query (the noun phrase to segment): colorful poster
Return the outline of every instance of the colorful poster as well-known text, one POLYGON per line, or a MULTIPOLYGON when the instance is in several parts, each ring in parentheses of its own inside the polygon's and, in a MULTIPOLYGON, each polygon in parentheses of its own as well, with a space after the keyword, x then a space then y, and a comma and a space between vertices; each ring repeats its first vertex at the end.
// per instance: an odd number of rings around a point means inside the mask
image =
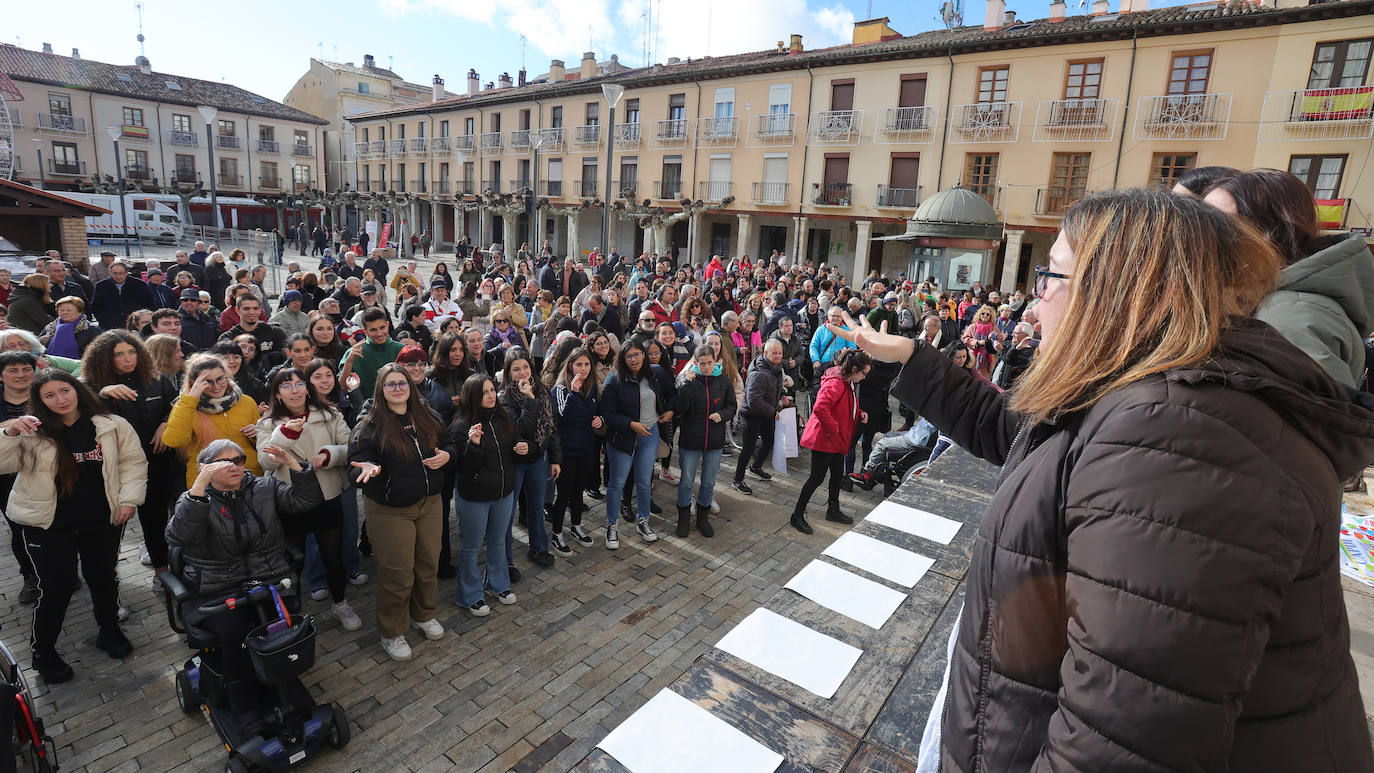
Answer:
POLYGON ((1303 91, 1299 107, 1299 120, 1338 120, 1369 119, 1374 102, 1374 86, 1351 88, 1327 89, 1303 91))
POLYGON ((392 228, 392 223, 388 222, 382 224, 382 228, 380 236, 375 246, 380 249, 385 249, 387 248, 392 228))

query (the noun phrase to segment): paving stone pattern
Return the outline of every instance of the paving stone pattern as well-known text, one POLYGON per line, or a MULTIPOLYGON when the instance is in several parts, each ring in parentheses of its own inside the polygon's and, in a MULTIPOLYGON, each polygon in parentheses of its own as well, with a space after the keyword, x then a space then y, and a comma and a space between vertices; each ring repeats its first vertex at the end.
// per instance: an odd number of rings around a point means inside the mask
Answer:
MULTIPOLYGON (((392 663, 381 650, 373 617, 374 585, 350 588, 350 601, 366 622, 362 631, 345 633, 329 615, 327 602, 303 601, 319 625, 317 665, 305 680, 319 700, 342 704, 353 723, 353 740, 344 752, 328 751, 308 766, 319 771, 563 771, 575 767, 609 731, 661 689, 681 677, 734 624, 763 603, 846 528, 824 521, 824 488, 813 499, 808 513, 816 534, 803 536, 786 523, 809 463, 805 450, 788 475, 765 482, 748 477, 755 494, 747 497, 726 488, 735 458, 726 457, 719 480, 715 538, 675 538, 674 486, 655 479, 655 501, 666 511, 652 520, 661 540, 649 546, 623 526, 619 551, 604 549, 604 528, 593 531, 597 543, 545 570, 524 561, 523 531, 517 526, 515 554, 525 577, 515 588, 520 602, 509 607, 493 603, 491 616, 475 620, 455 605, 455 580, 440 581, 440 618, 449 633, 441 642, 427 642, 415 631, 408 637, 416 657, 409 663, 392 663)), ((55 739, 63 771, 222 771, 227 754, 202 716, 185 717, 176 705, 172 674, 191 652, 169 626, 149 569, 138 563, 141 536, 135 519, 125 537, 119 571, 123 601, 134 613, 123 628, 136 648, 131 658, 116 662, 94 648, 96 629, 85 589, 75 595, 58 648, 78 674, 73 681, 49 688, 33 677, 38 709, 55 739)), ((0 573, 0 636, 25 666, 29 661, 31 610, 16 603, 22 581, 8 556, 0 573)), ((842 493, 842 508, 858 518, 881 500, 881 491, 867 492, 842 493)), ((604 523, 604 505, 596 503, 586 523, 604 523)))

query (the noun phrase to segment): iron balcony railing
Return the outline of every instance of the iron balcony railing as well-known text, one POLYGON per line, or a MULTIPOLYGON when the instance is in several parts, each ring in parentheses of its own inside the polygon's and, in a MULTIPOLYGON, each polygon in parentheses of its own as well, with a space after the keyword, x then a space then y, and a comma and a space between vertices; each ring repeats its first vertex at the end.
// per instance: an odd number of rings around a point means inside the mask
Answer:
POLYGON ((55 132, 75 134, 84 134, 88 133, 86 118, 63 114, 37 113, 38 129, 55 132))
POLYGON ((852 202, 852 184, 847 183, 835 183, 815 184, 815 194, 813 198, 813 204, 823 206, 850 206, 852 202))
POLYGON ((684 187, 681 178, 661 181, 654 181, 650 194, 652 198, 663 200, 681 200, 684 187))
POLYGON ((168 133, 168 140, 170 145, 182 147, 198 147, 198 133, 191 131, 170 130, 168 133))
POLYGON ((718 202, 730 195, 732 186, 731 181, 700 181, 698 184, 698 196, 705 201, 714 202, 718 202))
POLYGON ((769 205, 781 205, 789 203, 788 197, 789 187, 788 182, 753 182, 752 187, 752 194, 751 199, 753 203, 769 205))
POLYGON ((877 207, 902 208, 914 208, 919 204, 921 187, 917 186, 913 188, 895 187, 884 184, 878 184, 876 197, 877 207))
POLYGON ((218 185, 224 186, 243 187, 243 179, 242 175, 222 173, 217 175, 218 185))
POLYGON ((279 154, 280 150, 280 145, 277 141, 260 139, 257 142, 257 151, 261 153, 279 154))
POLYGON ((234 135, 222 135, 216 135, 216 148, 221 149, 237 150, 241 149, 241 143, 240 138, 234 135))
POLYGON ((299 156, 313 156, 313 147, 309 144, 294 143, 292 147, 292 155, 299 156))
POLYGON ((70 176, 86 176, 86 163, 81 161, 69 162, 48 158, 48 172, 55 175, 70 176))
POLYGON ((279 177, 260 177, 260 187, 266 189, 280 189, 281 186, 279 177))

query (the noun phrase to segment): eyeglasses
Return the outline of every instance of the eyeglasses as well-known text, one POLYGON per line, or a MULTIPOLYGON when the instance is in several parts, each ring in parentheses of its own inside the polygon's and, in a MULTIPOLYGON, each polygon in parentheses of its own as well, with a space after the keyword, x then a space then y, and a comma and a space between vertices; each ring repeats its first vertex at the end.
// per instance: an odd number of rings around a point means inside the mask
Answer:
POLYGON ((294 391, 297 390, 303 390, 307 388, 307 384, 305 382, 297 381, 292 381, 290 382, 284 382, 281 384, 281 388, 294 391))
POLYGON ((509 324, 509 320, 505 319, 497 319, 493 320, 494 324, 509 324))
POLYGON ((404 389, 408 389, 410 385, 408 381, 406 382, 395 381, 393 382, 386 382, 382 385, 384 390, 396 391, 400 391, 404 389))
POLYGON ((229 381, 228 376, 222 376, 212 379, 207 379, 207 384, 211 386, 221 386, 226 385, 229 381))
POLYGON ((228 462, 241 467, 245 466, 247 460, 246 455, 241 454, 236 456, 227 458, 216 459, 215 462, 228 462))
POLYGON ((1034 269, 1034 286, 1033 290, 1035 298, 1042 299, 1048 287, 1048 283, 1050 279, 1062 279, 1067 280, 1072 278, 1073 275, 1054 272, 1050 271, 1048 266, 1036 266, 1034 269))

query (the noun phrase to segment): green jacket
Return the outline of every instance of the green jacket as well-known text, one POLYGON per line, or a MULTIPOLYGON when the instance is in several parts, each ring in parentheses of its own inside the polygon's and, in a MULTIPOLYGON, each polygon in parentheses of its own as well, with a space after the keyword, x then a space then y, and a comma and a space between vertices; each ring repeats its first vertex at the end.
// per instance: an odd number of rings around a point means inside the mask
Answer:
POLYGON ((1289 341, 1317 361, 1329 375, 1346 386, 1358 387, 1365 369, 1365 351, 1362 340, 1374 329, 1374 258, 1363 238, 1357 235, 1333 235, 1319 241, 1323 248, 1310 256, 1284 268, 1280 273, 1277 289, 1261 302, 1254 316, 1273 326, 1289 341))

